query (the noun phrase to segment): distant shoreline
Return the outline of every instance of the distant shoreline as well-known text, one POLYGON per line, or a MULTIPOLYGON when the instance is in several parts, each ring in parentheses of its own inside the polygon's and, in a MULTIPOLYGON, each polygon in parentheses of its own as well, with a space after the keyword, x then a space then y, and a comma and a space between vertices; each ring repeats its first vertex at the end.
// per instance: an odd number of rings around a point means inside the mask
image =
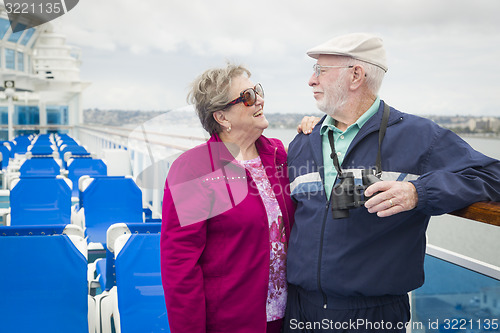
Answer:
MULTIPOLYGON (((87 109, 84 112, 84 123, 88 125, 95 124, 113 126, 120 126, 135 125, 145 123, 157 117, 171 117, 177 121, 183 122, 200 123, 195 112, 175 111, 135 111, 113 110, 87 109)), ((462 116, 426 116, 424 117, 431 120, 443 127, 451 130, 461 137, 482 138, 487 139, 500 140, 500 117, 462 116), (493 130, 488 132, 483 132, 489 129, 493 130), (472 123, 475 125, 468 125, 472 123)), ((321 117, 325 114, 315 113, 304 114, 286 113, 266 113, 270 129, 295 129, 304 116, 314 116, 321 117)))

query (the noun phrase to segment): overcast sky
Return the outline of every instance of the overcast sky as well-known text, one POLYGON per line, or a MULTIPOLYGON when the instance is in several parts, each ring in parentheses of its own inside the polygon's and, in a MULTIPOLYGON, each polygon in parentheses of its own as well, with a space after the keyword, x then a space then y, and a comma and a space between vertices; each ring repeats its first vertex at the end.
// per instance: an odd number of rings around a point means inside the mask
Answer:
POLYGON ((389 70, 380 93, 382 99, 402 111, 423 115, 479 115, 500 116, 500 19, 500 0, 430 0, 384 1, 362 0, 337 1, 329 0, 304 1, 294 0, 221 0, 81 0, 73 10, 52 22, 57 30, 67 35, 67 43, 82 48, 81 78, 92 83, 84 94, 84 108, 139 110, 165 110, 185 107, 189 83, 207 68, 224 65, 226 60, 247 65, 252 72, 252 81, 262 83, 266 94, 265 112, 313 113, 317 111, 308 81, 315 61, 305 55, 306 50, 340 34, 355 32, 372 32, 382 37, 387 50, 389 70))

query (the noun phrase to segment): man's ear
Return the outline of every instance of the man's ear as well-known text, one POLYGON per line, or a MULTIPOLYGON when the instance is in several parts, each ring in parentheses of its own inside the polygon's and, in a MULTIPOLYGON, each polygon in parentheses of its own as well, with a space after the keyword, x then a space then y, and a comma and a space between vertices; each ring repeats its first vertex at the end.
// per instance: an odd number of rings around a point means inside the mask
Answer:
POLYGON ((357 89, 366 79, 366 73, 363 67, 359 65, 355 65, 353 69, 352 79, 351 84, 351 88, 353 89, 357 89))

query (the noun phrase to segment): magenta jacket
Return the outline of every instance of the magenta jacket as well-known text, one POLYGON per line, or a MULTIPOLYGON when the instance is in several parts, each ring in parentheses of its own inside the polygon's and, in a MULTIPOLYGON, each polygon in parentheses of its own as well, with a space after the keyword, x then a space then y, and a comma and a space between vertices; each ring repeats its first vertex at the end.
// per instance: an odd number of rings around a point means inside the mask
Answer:
MULTIPOLYGON (((186 152, 173 162, 166 181, 163 202, 161 244, 161 259, 162 279, 170 328, 173 333, 225 332, 230 333, 266 333, 266 307, 270 261, 269 226, 266 211, 256 186, 249 173, 236 162, 218 136, 214 134, 209 141, 186 152)), ((290 197, 286 153, 281 141, 262 136, 256 141, 256 146, 282 212, 288 240, 294 216, 294 205, 290 197)))

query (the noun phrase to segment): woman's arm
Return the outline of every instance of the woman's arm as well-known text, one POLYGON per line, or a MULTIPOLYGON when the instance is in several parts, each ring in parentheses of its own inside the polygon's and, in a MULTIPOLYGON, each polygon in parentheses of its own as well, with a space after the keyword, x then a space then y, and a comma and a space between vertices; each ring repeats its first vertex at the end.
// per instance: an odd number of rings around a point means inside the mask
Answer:
MULTIPOLYGON (((199 261, 206 244, 206 221, 193 223, 181 223, 182 215, 187 209, 194 210, 200 207, 187 197, 191 189, 189 185, 182 190, 182 184, 177 183, 172 189, 167 180, 164 193, 162 217, 161 248, 161 272, 170 329, 172 333, 193 332, 197 333, 206 332, 206 320, 204 282, 203 275, 199 261), (187 196, 182 198, 183 194, 187 196)), ((175 173, 175 162, 169 175, 169 179, 176 178, 171 176, 175 173)))

